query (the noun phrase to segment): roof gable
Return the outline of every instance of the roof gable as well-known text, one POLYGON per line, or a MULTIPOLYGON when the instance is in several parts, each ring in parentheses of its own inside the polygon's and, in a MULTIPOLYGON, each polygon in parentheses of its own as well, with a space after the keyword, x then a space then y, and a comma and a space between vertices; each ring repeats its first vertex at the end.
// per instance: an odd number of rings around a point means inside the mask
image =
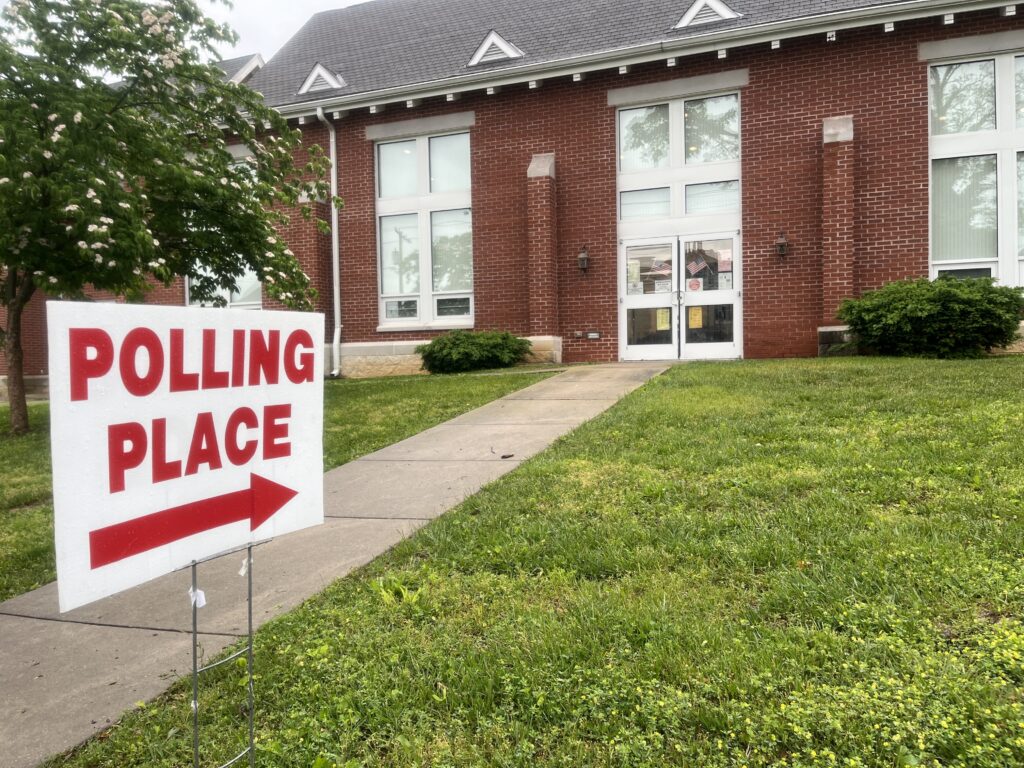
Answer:
POLYGON ((344 79, 329 70, 320 63, 316 63, 308 75, 298 91, 299 95, 305 94, 311 91, 328 90, 334 90, 342 88, 346 86, 344 79))
POLYGON ((470 61, 468 66, 475 66, 482 63, 512 59, 521 58, 525 55, 523 51, 503 38, 498 32, 492 29, 477 49, 470 61))
POLYGON ((724 20, 740 18, 741 14, 734 11, 721 0, 696 0, 678 23, 675 28, 680 29, 695 25, 715 22, 724 20))

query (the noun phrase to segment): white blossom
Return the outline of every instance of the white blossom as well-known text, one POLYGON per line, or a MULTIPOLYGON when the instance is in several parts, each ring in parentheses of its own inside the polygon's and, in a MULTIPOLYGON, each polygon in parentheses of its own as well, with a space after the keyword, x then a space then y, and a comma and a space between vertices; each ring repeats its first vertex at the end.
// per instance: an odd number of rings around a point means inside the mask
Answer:
POLYGON ((67 225, 65 226, 65 230, 68 234, 69 233, 75 228, 71 225, 67 225))
POLYGON ((78 241, 77 246, 78 248, 83 249, 88 249, 88 244, 83 241, 78 241))
POLYGON ((147 266, 151 269, 156 269, 160 267, 160 264, 156 261, 150 261, 147 266))
POLYGON ((81 123, 83 116, 81 112, 80 111, 75 113, 73 117, 73 122, 77 124, 81 123))
POLYGON ((265 257, 271 259, 275 257, 274 253, 270 251, 266 251, 268 252, 265 252, 265 257))
POLYGON ((37 277, 41 277, 45 274, 41 271, 37 271, 39 270, 33 272, 33 276, 37 277))
POLYGON ((48 150, 44 150, 42 154, 45 159, 52 159, 53 155, 53 153, 48 150))
POLYGON ((118 206, 122 208, 123 209, 127 210, 131 207, 129 203, 123 201, 118 203, 118 206))
POLYGON ((266 242, 272 245, 276 244, 277 243, 277 239, 272 236, 268 236, 266 239, 266 242))
POLYGON ((227 185, 228 181, 226 177, 220 177, 219 181, 221 185, 227 185))
POLYGON ((109 260, 107 264, 108 268, 111 268, 116 267, 117 263, 116 260, 109 260))
POLYGON ((133 274, 137 275, 141 275, 141 270, 137 268, 136 268, 134 269, 133 270, 133 274))
POLYGON ((48 116, 48 121, 52 122, 56 121, 59 117, 58 113, 53 113, 48 116))
POLYGON ((56 284, 58 281, 57 277, 51 276, 47 279, 50 284, 56 284))
POLYGON ((101 216, 99 220, 101 224, 109 225, 114 223, 113 219, 108 218, 110 217, 101 216))
POLYGON ((158 264, 163 265, 167 264, 166 263, 166 260, 163 258, 161 257, 157 259, 158 264))
POLYGON ((22 174, 22 178, 24 179, 28 179, 33 177, 33 176, 32 172, 28 171, 27 171, 22 174))
POLYGON ((158 247, 160 246, 160 242, 158 239, 154 238, 153 237, 152 242, 154 247, 158 247))
POLYGON ((87 191, 86 196, 87 199, 92 199, 96 197, 96 192, 91 188, 90 187, 87 191))
POLYGON ((11 180, 7 177, 2 177, 4 178, 0 178, 0 185, 4 184, 8 184, 11 180))
POLYGON ((163 166, 164 164, 162 160, 158 158, 153 158, 153 163, 158 166, 163 166))
POLYGON ((107 247, 104 243, 99 242, 95 242, 89 247, 93 250, 99 250, 103 249, 107 247))
POLYGON ((103 264, 104 258, 101 254, 97 254, 94 259, 95 263, 99 264, 103 264))

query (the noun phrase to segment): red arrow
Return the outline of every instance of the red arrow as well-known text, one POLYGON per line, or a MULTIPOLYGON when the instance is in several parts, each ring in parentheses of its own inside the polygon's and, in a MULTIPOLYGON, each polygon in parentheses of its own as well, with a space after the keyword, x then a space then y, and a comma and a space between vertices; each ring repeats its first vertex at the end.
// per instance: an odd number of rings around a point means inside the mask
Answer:
POLYGON ((157 512, 90 532, 91 569, 95 569, 205 531, 244 520, 250 520, 250 530, 256 530, 296 495, 296 491, 251 473, 249 488, 157 512))

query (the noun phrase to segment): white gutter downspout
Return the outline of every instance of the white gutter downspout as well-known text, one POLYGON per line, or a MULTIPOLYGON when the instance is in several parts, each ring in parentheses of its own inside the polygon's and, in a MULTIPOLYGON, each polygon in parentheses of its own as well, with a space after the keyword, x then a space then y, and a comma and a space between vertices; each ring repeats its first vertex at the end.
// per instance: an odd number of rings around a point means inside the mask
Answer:
POLYGON ((317 119, 326 126, 329 133, 329 148, 331 167, 331 225, 332 247, 332 281, 334 329, 332 344, 332 368, 330 376, 335 379, 340 375, 341 357, 340 343, 342 326, 341 322, 340 271, 339 215, 336 201, 338 196, 338 173, 337 140, 335 127, 326 117, 322 107, 317 107, 317 119))

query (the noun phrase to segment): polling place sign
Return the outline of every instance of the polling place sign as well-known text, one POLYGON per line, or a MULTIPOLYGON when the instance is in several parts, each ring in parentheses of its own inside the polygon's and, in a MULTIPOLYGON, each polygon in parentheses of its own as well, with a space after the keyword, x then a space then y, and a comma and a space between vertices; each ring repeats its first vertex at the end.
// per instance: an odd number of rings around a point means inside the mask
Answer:
POLYGON ((60 610, 66 611, 128 588, 223 551, 322 523, 323 316, 319 314, 65 302, 47 303, 56 556, 60 610))

